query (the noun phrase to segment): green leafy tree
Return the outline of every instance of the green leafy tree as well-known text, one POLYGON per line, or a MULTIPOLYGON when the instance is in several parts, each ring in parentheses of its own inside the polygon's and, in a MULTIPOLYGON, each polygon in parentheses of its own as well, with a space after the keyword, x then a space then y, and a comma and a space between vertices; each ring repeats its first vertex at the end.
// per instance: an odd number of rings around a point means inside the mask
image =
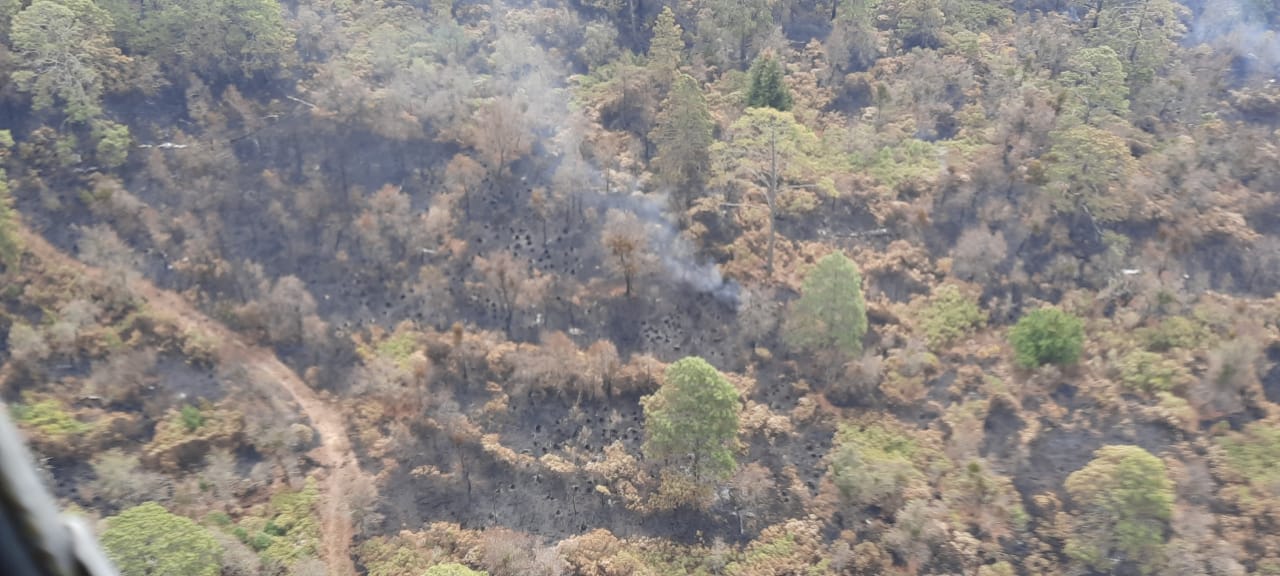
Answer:
POLYGON ((1123 186, 1137 165, 1124 139, 1108 131, 1087 125, 1076 125, 1050 134, 1053 144, 1048 157, 1050 163, 1047 173, 1049 180, 1048 189, 1057 208, 1068 212, 1082 211, 1096 223, 1120 221, 1129 213, 1131 201, 1123 186))
POLYGON ((274 0, 211 0, 203 2, 184 2, 176 0, 162 0, 144 3, 121 0, 107 0, 104 4, 118 22, 125 23, 119 34, 121 45, 132 52, 148 55, 168 68, 180 73, 195 72, 207 74, 241 73, 247 75, 271 69, 281 63, 289 54, 294 44, 294 37, 285 21, 282 6, 274 0))
POLYGON ((656 19, 653 26, 653 35, 650 42, 648 56, 648 66, 656 79, 663 87, 670 86, 675 79, 682 59, 685 46, 683 38, 683 30, 676 21, 674 14, 669 7, 664 7, 656 19))
POLYGON ((1033 368, 1046 364, 1070 365, 1076 362, 1081 354, 1084 336, 1083 323, 1079 318, 1053 307, 1046 307, 1031 312, 1020 318, 1010 332, 1009 339, 1014 349, 1016 363, 1025 368, 1033 368))
POLYGON ((711 149, 716 182, 723 185, 732 185, 761 200, 724 204, 730 207, 764 209, 768 211, 768 245, 766 259, 766 274, 772 277, 776 240, 776 217, 786 206, 803 206, 806 202, 792 201, 790 197, 799 196, 814 200, 813 189, 834 195, 834 183, 830 176, 833 170, 816 135, 808 128, 798 122, 792 113, 765 107, 749 109, 730 127, 728 140, 714 145, 711 149))
POLYGON ((222 549, 208 531, 190 519, 172 514, 156 503, 150 502, 127 510, 106 520, 106 528, 101 541, 108 555, 124 576, 215 576, 219 574, 222 549))
POLYGON ((96 158, 103 167, 110 168, 116 168, 123 164, 127 158, 130 145, 130 134, 128 126, 105 120, 97 120, 92 123, 91 135, 95 143, 96 158))
POLYGON ((1065 486, 1080 514, 1073 518, 1072 527, 1066 546, 1067 555, 1094 570, 1110 571, 1123 564, 1130 564, 1145 574, 1157 573, 1161 566, 1165 537, 1175 498, 1163 461, 1138 446, 1105 446, 1097 451, 1090 464, 1068 476, 1065 486))
POLYGON ((987 318, 975 299, 965 294, 954 284, 947 284, 937 288, 921 312, 920 322, 929 345, 935 347, 947 345, 975 328, 985 325, 987 318))
POLYGON ((714 142, 713 131, 714 124, 705 98, 696 80, 683 73, 676 81, 656 120, 656 124, 650 136, 656 147, 656 155, 652 161, 652 165, 663 182, 675 188, 682 208, 687 209, 703 187, 710 162, 710 150, 714 142))
POLYGON ((834 252, 820 260, 805 278, 800 298, 793 304, 786 322, 785 341, 793 348, 810 352, 835 351, 847 357, 859 352, 868 326, 860 273, 855 263, 840 252, 834 252))
POLYGON ((943 43, 942 33, 946 19, 940 0, 899 0, 896 4, 897 35, 901 46, 906 49, 918 47, 931 48, 940 48, 943 43))
POLYGON ((773 0, 699 0, 698 5, 698 23, 699 43, 704 54, 714 62, 741 65, 750 60, 750 55, 774 28, 773 0))
POLYGON ((437 564, 427 569, 423 576, 488 576, 488 572, 473 570, 464 565, 457 563, 444 563, 437 564))
POLYGON ((1173 60, 1171 57, 1186 29, 1181 20, 1187 9, 1173 0, 1118 0, 1105 2, 1097 0, 1082 0, 1090 10, 1083 22, 1090 27, 1086 36, 1092 43, 1111 47, 1125 63, 1130 89, 1149 83, 1159 70, 1173 60))
POLYGON ((874 0, 835 0, 832 6, 833 16, 832 31, 823 44, 833 65, 833 70, 844 70, 861 69, 874 62, 878 52, 874 0))
POLYGON ((767 107, 782 111, 790 110, 793 104, 793 100, 789 88, 785 82, 785 73, 779 61, 771 54, 766 53, 760 56, 753 62, 749 72, 749 86, 747 96, 747 107, 767 107))
POLYGON ((1247 482, 1252 484, 1262 491, 1280 495, 1280 467, 1275 466, 1280 460, 1280 429, 1268 422, 1260 421, 1249 424, 1239 432, 1224 436, 1218 442, 1225 453, 1227 464, 1247 482))
MULTIPOLYGON (((18 229, 17 214, 12 205, 12 198, 8 182, 6 171, 0 167, 0 262, 7 267, 13 265, 21 252, 21 245, 18 238, 18 229)), ((14 143, 9 130, 0 130, 0 161, 4 160, 8 155, 14 143)))
POLYGON ((181 421, 188 432, 193 432, 200 428, 205 423, 205 418, 200 409, 191 405, 186 405, 181 409, 180 414, 181 421))
POLYGON ((1189 372, 1178 361, 1167 359, 1156 353, 1141 349, 1128 352, 1120 358, 1118 365, 1120 379, 1127 387, 1148 393, 1167 392, 1180 385, 1188 383, 1191 379, 1189 372))
POLYGON ((830 457, 830 470, 833 481, 845 501, 855 506, 876 506, 891 508, 901 504, 901 494, 908 488, 921 485, 926 478, 915 462, 921 448, 910 438, 899 431, 877 425, 864 426, 845 426, 837 433, 830 457))
POLYGON ((687 357, 670 365, 665 372, 665 381, 658 391, 642 400, 646 418, 646 434, 645 453, 652 458, 688 459, 689 474, 696 483, 705 478, 722 480, 732 473, 735 463, 733 454, 739 415, 739 396, 737 390, 710 364, 698 357, 687 357))
POLYGON ((19 89, 31 93, 35 110, 46 110, 61 102, 61 109, 72 121, 86 121, 101 113, 101 99, 106 82, 116 68, 126 60, 111 41, 113 22, 110 15, 91 0, 37 0, 13 17, 11 25, 11 39, 20 69, 11 75, 19 89))
POLYGON ((1123 64, 1118 54, 1109 45, 1081 49, 1068 59, 1068 68, 1062 75, 1063 83, 1070 87, 1070 110, 1079 116, 1084 123, 1094 125, 1113 117, 1123 118, 1129 111, 1128 91, 1123 64))

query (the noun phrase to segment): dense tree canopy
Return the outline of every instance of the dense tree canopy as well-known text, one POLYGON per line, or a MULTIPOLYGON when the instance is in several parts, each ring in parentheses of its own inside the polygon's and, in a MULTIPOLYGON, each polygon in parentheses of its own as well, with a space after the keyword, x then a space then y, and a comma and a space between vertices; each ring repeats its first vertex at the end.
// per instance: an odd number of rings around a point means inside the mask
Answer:
POLYGON ((1047 307, 1032 311, 1019 319, 1017 323, 1010 331, 1009 338, 1015 352, 1017 363, 1025 368, 1032 368, 1047 364, 1069 365, 1075 363, 1081 354, 1083 338, 1083 324, 1080 319, 1057 308, 1047 307))
POLYGON ((488 576, 488 572, 478 571, 469 568, 463 564, 455 563, 441 563, 433 566, 427 569, 423 576, 488 576))
POLYGON ((868 327, 865 302, 863 298, 861 275, 855 263, 840 252, 833 252, 820 260, 806 276, 800 298, 794 304, 787 319, 786 336, 788 343, 797 349, 812 352, 833 351, 849 355, 861 352, 863 339, 868 327))
POLYGON ((1280 11, 1272 0, 603 0, 514 2, 293 0, 0 0, 0 391, 67 505, 106 519, 104 542, 129 573, 277 576, 445 574, 631 576, 660 574, 1047 575, 1100 573, 1232 576, 1280 572, 1277 396, 1275 343, 1280 341, 1280 146, 1280 11))
POLYGON ((707 178, 707 173, 710 163, 710 150, 714 141, 713 132, 714 124, 709 112, 705 98, 695 79, 682 74, 675 82, 669 95, 657 117, 655 126, 650 138, 655 144, 656 154, 652 162, 657 173, 663 180, 676 188, 676 197, 680 199, 679 207, 687 209, 698 195, 707 178))
POLYGON ((652 458, 668 458, 681 466, 687 466, 688 473, 695 482, 722 479, 732 472, 735 465, 734 453, 740 406, 737 390, 710 364, 698 357, 687 357, 672 364, 667 368, 663 385, 656 393, 644 399, 643 404, 646 417, 646 435, 645 450, 652 458))
POLYGON ((1137 446, 1107 446, 1098 450, 1093 461, 1066 478, 1066 489, 1081 512, 1072 525, 1072 534, 1067 546, 1067 554, 1098 570, 1110 570, 1119 564, 1133 563, 1145 574, 1156 573, 1163 565, 1163 545, 1174 502, 1173 485, 1161 460, 1137 446))
POLYGON ((793 102, 789 87, 786 85, 784 72, 781 65, 772 54, 763 54, 754 61, 749 71, 749 84, 746 103, 748 107, 767 107, 782 111, 786 111, 791 109, 793 102))
POLYGON ((31 93, 34 110, 49 110, 58 102, 62 111, 71 120, 86 121, 101 113, 101 99, 108 82, 112 81, 125 59, 112 43, 110 35, 114 25, 111 16, 91 0, 39 0, 32 3, 14 16, 11 25, 11 40, 21 68, 13 74, 13 79, 21 89, 31 93))
POLYGON ((172 514, 156 503, 150 502, 127 510, 106 520, 106 529, 102 536, 102 543, 111 559, 124 576, 165 576, 175 574, 185 574, 195 576, 216 576, 219 572, 222 549, 207 530, 187 518, 172 514))

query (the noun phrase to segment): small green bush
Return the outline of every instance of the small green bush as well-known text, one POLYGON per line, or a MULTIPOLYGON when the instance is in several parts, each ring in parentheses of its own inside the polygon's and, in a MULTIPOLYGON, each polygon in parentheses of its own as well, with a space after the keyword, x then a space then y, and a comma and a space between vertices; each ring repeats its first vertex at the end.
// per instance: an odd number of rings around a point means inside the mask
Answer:
POLYGON ((1023 316, 1011 330, 1009 338, 1015 352, 1015 362, 1023 368, 1035 368, 1046 364, 1067 365, 1074 364, 1079 358, 1082 351, 1084 335, 1082 322, 1079 318, 1053 307, 1046 307, 1031 312, 1023 316))
POLYGON ((206 515, 206 521, 216 526, 225 527, 232 524, 232 520, 229 515, 224 512, 218 511, 214 511, 206 515))
POLYGON ((274 521, 268 521, 266 525, 262 531, 273 536, 282 536, 287 532, 284 528, 274 523, 274 521))
POLYGON ((1078 512, 1072 521, 1065 548, 1066 555, 1097 572, 1111 572, 1119 557, 1135 564, 1141 574, 1157 574, 1175 499, 1174 487, 1162 460, 1139 447, 1125 445, 1100 447, 1091 463, 1067 476, 1065 487, 1078 512))
POLYGON ((924 481, 925 476, 914 461, 920 456, 918 444, 902 432, 877 425, 862 426, 845 426, 837 433, 830 457, 832 478, 842 497, 855 506, 874 505, 884 507, 891 505, 907 487, 924 481))
POLYGON ((118 515, 107 519, 101 542, 106 553, 123 576, 154 575, 214 576, 219 574, 223 549, 208 530, 188 518, 170 513, 153 501, 125 510, 118 515))
POLYGON ((928 303, 921 312, 920 322, 929 346, 934 348, 946 345, 977 328, 984 326, 987 320, 986 315, 979 307, 975 299, 967 296, 955 285, 948 284, 939 287, 929 299, 928 303))
POLYGON ((1118 366, 1122 383, 1128 388, 1148 393, 1167 392, 1190 377, 1187 372, 1179 363, 1165 358, 1159 354, 1143 350, 1135 350, 1126 354, 1121 358, 1118 366))
POLYGON ((24 402, 13 405, 11 409, 14 419, 18 422, 51 438, 63 438, 83 434, 91 430, 91 426, 76 419, 66 411, 62 403, 54 399, 34 401, 32 397, 24 394, 24 402))
POLYGON ((1175 348, 1186 349, 1192 349, 1199 345, 1204 339, 1204 329, 1193 320, 1180 316, 1176 316, 1165 319, 1155 326, 1142 328, 1138 332, 1139 338, 1144 342, 1147 349, 1154 352, 1164 352, 1175 348))
POLYGON ((256 551, 261 552, 270 547, 275 540, 271 535, 260 531, 252 536, 248 543, 256 551))
POLYGON ((425 572, 424 576, 487 576, 487 572, 473 570, 464 565, 457 563, 443 563, 432 566, 425 572))
POLYGON ((200 428, 205 422, 205 417, 197 407, 190 405, 185 405, 181 411, 181 419, 188 432, 193 432, 200 428))
POLYGON ((1231 434, 1222 438, 1219 442, 1225 452, 1230 468, 1245 478, 1251 484, 1277 492, 1276 488, 1280 486, 1280 467, 1275 466, 1280 460, 1280 429, 1263 422, 1256 422, 1246 426, 1239 434, 1231 434))

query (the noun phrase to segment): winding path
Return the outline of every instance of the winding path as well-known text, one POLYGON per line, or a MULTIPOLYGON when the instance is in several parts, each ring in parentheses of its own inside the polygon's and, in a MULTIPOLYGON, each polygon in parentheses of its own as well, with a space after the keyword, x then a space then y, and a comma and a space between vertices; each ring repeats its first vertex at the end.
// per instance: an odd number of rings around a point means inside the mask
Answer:
MULTIPOLYGON (((212 320, 179 295, 159 288, 144 278, 136 278, 129 282, 130 290, 154 309, 168 313, 180 330, 201 333, 218 343, 218 358, 238 363, 265 385, 275 385, 278 391, 295 402, 319 435, 320 445, 310 455, 326 470, 320 482, 323 557, 330 576, 348 576, 356 574, 350 554, 353 535, 351 516, 347 506, 349 490, 361 476, 355 455, 351 448, 342 415, 330 402, 315 392, 269 350, 245 341, 243 337, 219 322, 212 320)), ((77 270, 85 276, 101 278, 103 272, 63 253, 38 234, 23 226, 20 233, 25 250, 45 262, 77 270)))

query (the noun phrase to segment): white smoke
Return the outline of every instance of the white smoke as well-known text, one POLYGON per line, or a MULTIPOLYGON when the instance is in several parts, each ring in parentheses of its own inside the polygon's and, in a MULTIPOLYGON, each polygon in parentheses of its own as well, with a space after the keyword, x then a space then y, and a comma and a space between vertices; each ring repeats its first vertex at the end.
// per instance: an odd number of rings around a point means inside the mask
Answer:
POLYGON ((647 195, 639 193, 627 195, 595 195, 586 199, 588 205, 594 206, 602 212, 609 208, 615 208, 635 214, 645 225, 651 250, 657 257, 664 276, 674 283, 686 286, 699 293, 710 294, 719 301, 736 309, 741 305, 741 287, 735 280, 723 278, 717 263, 700 260, 688 240, 681 234, 662 208, 666 203, 666 198, 660 195, 647 195))
POLYGON ((1200 13, 1196 15, 1188 32, 1187 39, 1194 44, 1207 44, 1220 47, 1227 47, 1246 58, 1252 71, 1262 70, 1274 73, 1280 65, 1280 33, 1268 28, 1268 23, 1259 6, 1235 0, 1208 0, 1200 13))
MULTIPOLYGON (((569 66, 545 50, 526 33, 513 31, 499 23, 494 59, 496 66, 495 91, 513 95, 526 104, 525 115, 541 140, 543 150, 564 160, 571 155, 579 156, 583 137, 578 128, 584 125, 580 110, 569 106, 567 80, 569 66)), ((602 213, 609 208, 618 208, 635 214, 647 226, 651 250, 658 256, 664 276, 673 283, 686 286, 700 293, 711 294, 720 301, 736 308, 739 303, 740 285, 723 277, 717 263, 701 261, 693 248, 662 209, 666 202, 665 197, 635 193, 624 195, 603 193, 605 177, 602 167, 587 163, 587 180, 593 184, 588 188, 602 192, 577 191, 577 198, 585 205, 595 207, 602 213)))

